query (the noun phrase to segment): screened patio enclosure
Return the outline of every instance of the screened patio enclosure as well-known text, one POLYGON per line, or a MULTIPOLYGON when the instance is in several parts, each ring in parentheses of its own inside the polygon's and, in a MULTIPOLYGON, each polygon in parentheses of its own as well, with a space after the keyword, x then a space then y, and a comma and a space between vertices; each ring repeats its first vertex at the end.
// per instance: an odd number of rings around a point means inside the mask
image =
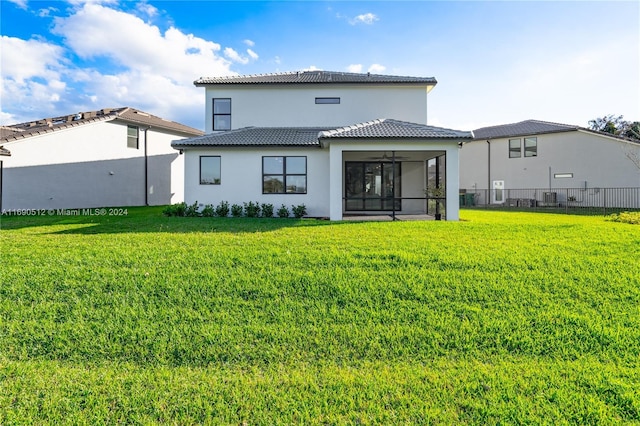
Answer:
POLYGON ((348 215, 386 214, 393 215, 426 215, 445 214, 446 196, 446 151, 396 151, 343 151, 343 214, 348 215))

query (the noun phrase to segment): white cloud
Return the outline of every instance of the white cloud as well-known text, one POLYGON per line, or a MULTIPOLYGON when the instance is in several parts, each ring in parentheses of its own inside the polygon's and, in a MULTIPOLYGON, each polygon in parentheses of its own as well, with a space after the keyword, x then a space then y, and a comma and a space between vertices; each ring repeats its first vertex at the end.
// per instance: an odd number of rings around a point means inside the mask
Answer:
POLYGON ((36 15, 42 18, 43 18, 51 16, 51 14, 59 11, 59 9, 53 7, 49 7, 45 9, 39 9, 36 15))
POLYGON ((229 47, 228 47, 224 49, 224 55, 231 61, 243 64, 247 64, 249 62, 249 58, 243 57, 237 52, 233 49, 229 47))
POLYGON ((53 32, 63 37, 69 50, 83 59, 108 59, 120 71, 114 72, 91 69, 67 69, 70 80, 82 86, 81 95, 77 96, 72 110, 92 109, 113 106, 132 106, 163 117, 201 128, 203 124, 202 90, 193 86, 193 81, 200 76, 217 76, 234 74, 230 67, 234 60, 244 64, 249 60, 228 47, 221 56, 219 44, 185 33, 172 27, 162 33, 158 27, 147 23, 134 15, 93 3, 86 3, 69 17, 55 19, 53 32))
POLYGON ((144 1, 141 2, 135 5, 137 10, 150 18, 155 17, 158 13, 158 9, 144 1))
POLYGON ((367 13, 356 16, 349 21, 351 25, 363 24, 370 25, 379 20, 379 19, 375 14, 371 13, 367 13))
POLYGON ((352 64, 347 67, 347 69, 348 71, 354 73, 361 73, 362 71, 362 64, 352 64))
POLYGON ((57 79, 64 59, 63 54, 63 49, 58 46, 34 39, 28 40, 24 40, 14 37, 2 36, 0 39, 2 48, 0 52, 0 58, 2 66, 2 76, 3 80, 6 78, 11 79, 21 84, 26 80, 35 77, 41 77, 47 79, 57 79))
POLYGON ((253 60, 257 60, 259 57, 260 56, 251 49, 247 49, 247 53, 253 60))
POLYGON ((247 46, 251 47, 255 46, 255 44, 252 40, 246 39, 243 41, 247 46))
POLYGON ((311 66, 302 70, 303 71, 321 71, 322 69, 315 66, 316 65, 311 65, 311 66))
POLYGON ((27 9, 27 5, 28 1, 26 0, 7 0, 12 3, 13 3, 20 8, 25 9, 27 9))
MULTIPOLYGON (((76 2, 77 9, 68 17, 54 19, 53 32, 64 39, 61 47, 41 41, 2 37, 2 97, 11 100, 11 110, 4 107, 0 114, 3 123, 26 121, 69 112, 117 106, 130 106, 202 129, 204 120, 201 89, 194 86, 193 81, 200 76, 218 76, 235 74, 230 68, 233 62, 222 55, 219 44, 185 33, 172 27, 162 33, 158 27, 146 23, 138 17, 94 2, 76 2), (72 55, 88 60, 99 59, 103 66, 102 70, 78 67, 65 58, 72 55)), ((148 7, 146 14, 153 13, 148 7)))
POLYGON ((378 64, 373 64, 368 68, 368 72, 377 73, 384 72, 386 69, 386 67, 382 65, 378 64))

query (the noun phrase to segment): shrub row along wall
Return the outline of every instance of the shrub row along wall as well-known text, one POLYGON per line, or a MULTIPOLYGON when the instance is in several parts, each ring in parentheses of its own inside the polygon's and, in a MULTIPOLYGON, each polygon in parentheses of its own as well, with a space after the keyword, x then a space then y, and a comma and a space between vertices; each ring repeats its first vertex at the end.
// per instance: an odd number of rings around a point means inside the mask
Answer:
MULTIPOLYGON (((231 205, 226 201, 222 201, 215 207, 211 204, 204 205, 203 208, 197 201, 189 205, 183 202, 171 205, 166 207, 163 212, 167 216, 194 217, 202 216, 203 217, 259 217, 270 218, 274 217, 274 206, 268 203, 246 202, 242 205, 236 204, 231 205)), ((296 205, 292 205, 290 209, 283 204, 275 212, 277 217, 284 218, 292 217, 301 218, 307 214, 306 207, 304 204, 296 205)))

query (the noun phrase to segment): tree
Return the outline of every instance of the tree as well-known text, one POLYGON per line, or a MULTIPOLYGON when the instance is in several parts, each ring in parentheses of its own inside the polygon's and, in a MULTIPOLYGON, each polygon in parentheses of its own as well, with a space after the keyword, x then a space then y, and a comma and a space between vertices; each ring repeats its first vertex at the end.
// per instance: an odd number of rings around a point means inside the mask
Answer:
POLYGON ((626 125, 627 124, 624 120, 622 115, 616 116, 612 114, 603 116, 602 118, 597 118, 589 121, 589 128, 593 130, 612 134, 617 135, 621 132, 626 125))
POLYGON ((629 122, 624 120, 622 115, 617 116, 610 114, 603 117, 594 119, 589 121, 589 129, 634 139, 640 140, 640 122, 637 121, 633 122, 629 122))
POLYGON ((640 122, 637 121, 632 123, 628 123, 627 127, 623 131, 622 135, 629 138, 636 139, 640 140, 640 122))

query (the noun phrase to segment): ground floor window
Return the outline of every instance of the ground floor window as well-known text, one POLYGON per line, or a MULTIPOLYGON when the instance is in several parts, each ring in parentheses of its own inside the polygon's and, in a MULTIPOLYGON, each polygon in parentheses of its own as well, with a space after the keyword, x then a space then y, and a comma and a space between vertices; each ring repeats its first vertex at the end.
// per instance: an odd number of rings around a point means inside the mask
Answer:
POLYGON ((221 156, 200 156, 200 184, 214 184, 216 185, 221 183, 221 156))
POLYGON ((396 210, 401 210, 401 163, 381 162, 345 162, 345 210, 350 211, 373 211, 394 210, 394 201, 396 210))
POLYGON ((263 159, 263 194, 280 193, 307 194, 307 156, 265 156, 263 159))

